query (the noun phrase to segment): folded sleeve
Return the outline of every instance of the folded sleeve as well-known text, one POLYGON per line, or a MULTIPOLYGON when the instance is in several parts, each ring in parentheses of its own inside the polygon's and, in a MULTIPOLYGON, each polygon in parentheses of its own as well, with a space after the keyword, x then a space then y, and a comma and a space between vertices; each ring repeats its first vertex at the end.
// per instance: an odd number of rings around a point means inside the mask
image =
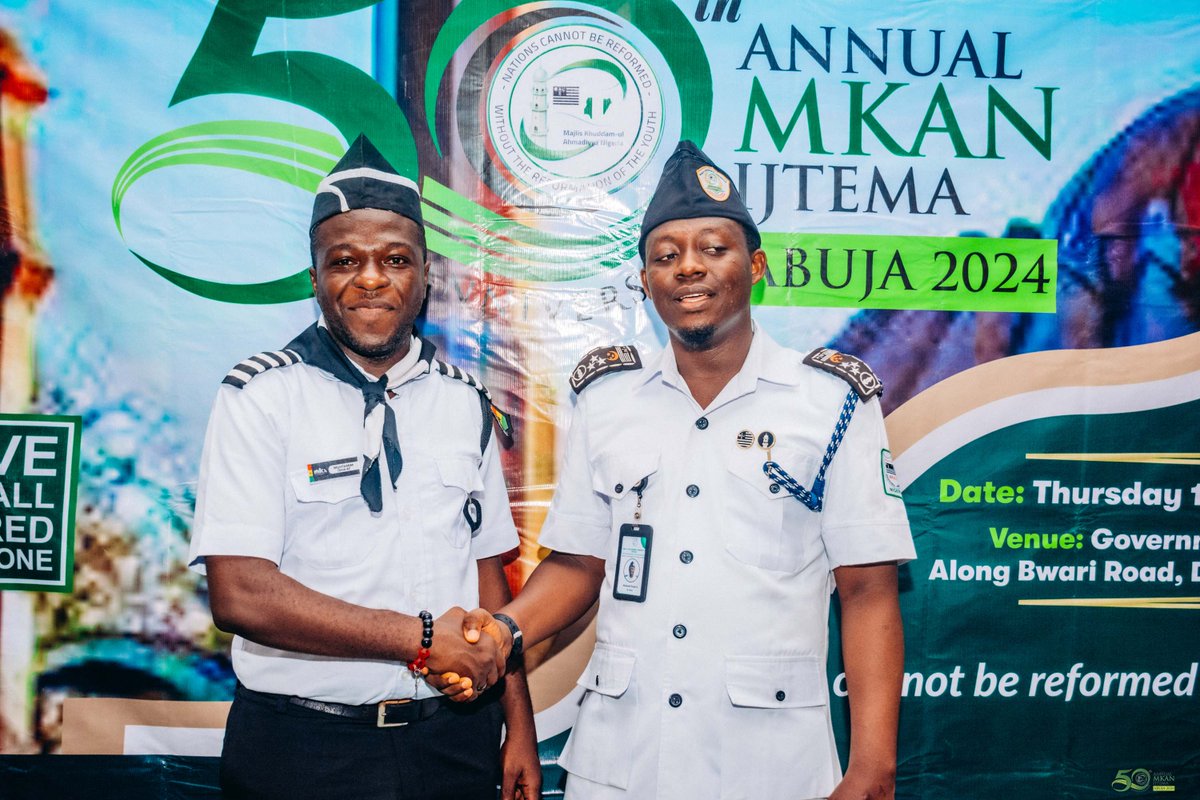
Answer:
POLYGON ((539 538, 539 545, 560 552, 604 558, 608 556, 611 527, 611 510, 607 500, 593 490, 591 449, 587 432, 588 422, 587 399, 585 395, 580 397, 573 411, 554 497, 539 538))
POLYGON ((905 508, 895 477, 879 401, 859 402, 843 441, 828 470, 822 522, 822 537, 831 568, 888 561, 900 563, 914 559, 916 555, 905 508))
POLYGON ((189 566, 203 574, 205 557, 213 555, 262 557, 279 565, 284 543, 285 442, 279 432, 278 421, 270 415, 250 388, 242 389, 221 385, 209 419, 201 460, 195 516, 189 555, 189 566))

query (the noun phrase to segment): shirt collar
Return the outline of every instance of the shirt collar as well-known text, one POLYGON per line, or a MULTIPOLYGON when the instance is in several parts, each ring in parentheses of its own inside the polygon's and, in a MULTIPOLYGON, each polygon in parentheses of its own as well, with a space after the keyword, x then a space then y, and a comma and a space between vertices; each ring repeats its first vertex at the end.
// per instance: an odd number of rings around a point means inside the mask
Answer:
MULTIPOLYGON (((402 359, 387 370, 387 389, 392 390, 428 372, 430 368, 430 361, 422 358, 422 340, 415 336, 411 336, 408 351, 402 359)), ((351 365, 370 381, 375 382, 380 379, 367 371, 352 359, 347 358, 351 365)), ((318 326, 328 329, 323 313, 317 321, 318 326)))
POLYGON ((647 385, 652 381, 656 379, 673 386, 683 386, 683 381, 678 372, 672 346, 668 339, 668 343, 646 362, 641 377, 640 385, 647 385))
POLYGON ((762 329, 755 325, 756 334, 746 361, 746 367, 752 364, 759 379, 780 385, 795 386, 802 382, 805 370, 798 353, 780 345, 762 329))
MULTIPOLYGON (((753 392, 759 380, 782 385, 794 386, 801 382, 803 368, 795 353, 781 346, 756 323, 752 321, 753 338, 749 350, 741 368, 721 393, 723 400, 753 392)), ((669 342, 660 352, 646 361, 639 386, 644 386, 657 378, 667 384, 687 393, 688 389, 686 383, 679 374, 673 348, 669 342)))

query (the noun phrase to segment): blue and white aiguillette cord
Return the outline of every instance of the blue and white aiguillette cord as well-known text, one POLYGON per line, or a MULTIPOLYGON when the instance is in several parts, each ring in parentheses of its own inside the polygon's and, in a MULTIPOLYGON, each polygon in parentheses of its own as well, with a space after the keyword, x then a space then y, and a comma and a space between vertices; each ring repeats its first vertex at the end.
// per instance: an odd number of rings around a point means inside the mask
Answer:
POLYGON ((763 465, 763 470, 767 477, 779 484, 798 500, 811 510, 817 512, 822 511, 826 472, 844 437, 849 423, 858 402, 858 394, 852 389, 847 395, 811 490, 805 488, 776 462, 768 459, 763 465))

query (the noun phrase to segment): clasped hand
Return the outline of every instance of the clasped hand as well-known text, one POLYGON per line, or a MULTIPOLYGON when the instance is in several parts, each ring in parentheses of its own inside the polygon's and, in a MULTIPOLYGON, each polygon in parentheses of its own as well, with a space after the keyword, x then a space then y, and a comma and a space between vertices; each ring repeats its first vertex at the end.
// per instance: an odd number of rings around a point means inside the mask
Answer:
POLYGON ((506 626, 501 626, 485 609, 479 608, 469 612, 455 606, 435 621, 433 642, 427 662, 426 682, 456 702, 467 702, 478 697, 503 677, 508 654, 511 648, 511 637, 506 626))

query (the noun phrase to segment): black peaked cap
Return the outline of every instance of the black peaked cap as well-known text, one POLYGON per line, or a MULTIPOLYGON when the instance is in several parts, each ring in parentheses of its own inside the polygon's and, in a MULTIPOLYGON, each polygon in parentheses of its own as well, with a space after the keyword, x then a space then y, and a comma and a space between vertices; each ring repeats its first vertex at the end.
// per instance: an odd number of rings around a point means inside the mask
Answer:
POLYGON ((352 143, 343 157, 317 188, 310 227, 310 234, 321 223, 334 216, 351 210, 369 208, 391 211, 423 225, 418 187, 414 181, 399 174, 363 133, 352 143))
POLYGON ((757 234, 757 227, 734 183, 724 171, 719 168, 691 141, 685 140, 680 142, 664 166, 659 182, 644 214, 638 246, 639 253, 644 262, 646 241, 653 228, 671 220, 711 217, 729 218, 757 234))

